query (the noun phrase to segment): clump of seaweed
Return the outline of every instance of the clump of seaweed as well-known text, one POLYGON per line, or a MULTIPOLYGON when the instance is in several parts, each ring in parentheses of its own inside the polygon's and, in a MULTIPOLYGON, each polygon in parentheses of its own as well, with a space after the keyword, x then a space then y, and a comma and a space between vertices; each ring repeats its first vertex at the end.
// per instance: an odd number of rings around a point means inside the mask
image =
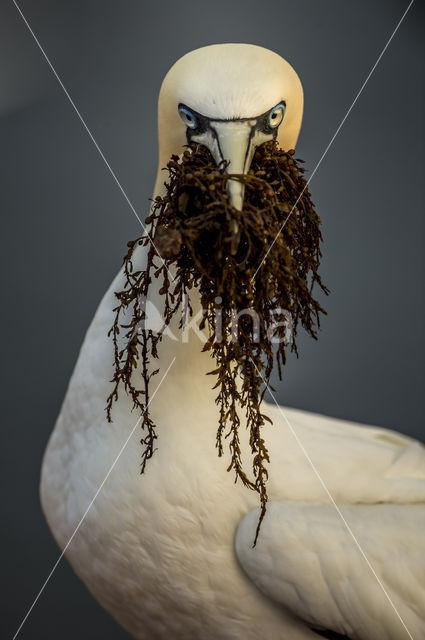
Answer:
POLYGON ((320 219, 316 213, 303 175, 304 170, 294 158, 294 150, 285 152, 273 141, 257 147, 248 175, 226 174, 223 166, 217 166, 206 147, 188 145, 181 157, 173 155, 167 165, 168 177, 165 197, 156 197, 146 222, 150 233, 128 243, 128 252, 124 259, 125 287, 116 294, 118 301, 114 323, 110 330, 115 350, 113 389, 107 400, 108 420, 121 384, 141 414, 144 433, 141 472, 153 454, 157 434, 148 410, 150 378, 159 371, 150 371, 150 358, 157 358, 162 334, 144 328, 144 304, 153 278, 161 279, 160 293, 164 299, 164 329, 181 307, 192 288, 198 288, 204 315, 200 327, 208 330, 208 339, 202 350, 210 352, 216 366, 208 373, 216 378, 218 417, 216 443, 219 457, 224 453, 224 440, 228 439, 230 462, 228 469, 247 487, 259 493, 261 509, 254 545, 266 510, 269 454, 261 430, 269 419, 261 410, 261 403, 275 362, 281 378, 287 349, 297 353, 296 338, 299 324, 315 339, 319 325, 319 313, 326 313, 311 293, 315 284, 328 293, 318 273, 321 240, 320 219), (242 467, 239 433, 242 412, 249 430, 253 478, 249 478, 242 467), (243 210, 239 211, 229 204, 226 182, 231 178, 241 180, 245 186, 243 210), (146 269, 134 272, 132 258, 137 245, 149 246, 146 269), (119 335, 122 328, 126 329, 124 349, 119 348, 119 335), (130 321, 122 325, 122 314, 128 310, 132 312, 130 321), (291 336, 288 344, 287 317, 291 318, 291 336), (175 273, 174 281, 168 276, 171 265, 175 273))

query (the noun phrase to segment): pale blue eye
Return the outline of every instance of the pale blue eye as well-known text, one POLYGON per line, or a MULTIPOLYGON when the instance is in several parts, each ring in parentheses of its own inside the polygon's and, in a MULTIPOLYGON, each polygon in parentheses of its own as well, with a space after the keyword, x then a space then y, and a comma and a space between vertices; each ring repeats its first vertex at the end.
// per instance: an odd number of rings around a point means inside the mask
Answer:
POLYGON ((193 129, 197 127, 198 123, 197 118, 193 112, 189 109, 187 107, 179 106, 179 113, 182 120, 186 126, 193 129))
POLYGON ((284 102, 280 103, 271 110, 268 116, 268 123, 269 127, 273 128, 277 128, 281 123, 283 119, 285 110, 285 106, 286 106, 284 102))

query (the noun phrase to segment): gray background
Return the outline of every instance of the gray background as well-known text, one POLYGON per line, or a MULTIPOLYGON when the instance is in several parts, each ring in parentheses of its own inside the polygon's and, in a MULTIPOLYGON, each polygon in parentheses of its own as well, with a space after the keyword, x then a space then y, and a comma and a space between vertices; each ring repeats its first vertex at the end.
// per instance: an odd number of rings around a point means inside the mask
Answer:
MULTIPOLYGON (((99 300, 120 265, 126 241, 139 235, 139 225, 56 81, 11 1, 0 4, 0 97, 2 253, 2 393, 3 434, 1 456, 3 528, 1 541, 3 590, 2 637, 12 636, 59 554, 44 521, 39 505, 38 486, 41 458, 63 397, 82 338, 99 300)), ((331 292, 319 342, 302 337, 299 361, 291 358, 277 396, 282 403, 343 418, 395 428, 423 439, 424 319, 424 147, 423 138, 424 80, 422 32, 425 7, 416 1, 310 185, 322 222, 325 240, 322 274, 331 292)), ((305 89, 305 116, 297 153, 313 169, 408 3, 394 0, 343 2, 336 0, 277 1, 225 0, 144 3, 132 1, 23 1, 19 4, 142 218, 146 214, 156 172, 156 99, 162 78, 173 62, 185 52, 206 44, 235 41, 263 45, 285 56, 297 70, 305 89)), ((67 563, 62 561, 19 636, 23 638, 123 638, 128 637, 96 603, 73 574, 67 563)))

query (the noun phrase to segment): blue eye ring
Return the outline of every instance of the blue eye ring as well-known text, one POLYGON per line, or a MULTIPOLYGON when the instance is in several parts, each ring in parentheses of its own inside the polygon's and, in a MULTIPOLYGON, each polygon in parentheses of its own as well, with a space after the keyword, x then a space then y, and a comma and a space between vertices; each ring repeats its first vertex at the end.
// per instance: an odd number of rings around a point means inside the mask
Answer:
POLYGON ((267 120, 268 126, 273 129, 275 129, 280 125, 283 120, 284 115, 286 106, 286 103, 283 101, 277 105, 269 112, 267 120))
POLYGON ((183 122, 188 128, 193 129, 197 128, 198 124, 198 120, 195 114, 188 108, 183 106, 179 106, 178 109, 181 118, 183 122))

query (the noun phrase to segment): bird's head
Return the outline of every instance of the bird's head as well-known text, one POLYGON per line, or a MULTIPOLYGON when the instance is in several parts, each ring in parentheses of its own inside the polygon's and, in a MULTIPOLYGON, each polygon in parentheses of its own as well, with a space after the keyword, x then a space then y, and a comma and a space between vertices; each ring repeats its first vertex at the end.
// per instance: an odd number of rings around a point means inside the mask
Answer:
MULTIPOLYGON (((192 141, 208 148, 217 164, 226 160, 228 173, 243 174, 248 172, 256 147, 269 140, 277 140, 281 148, 287 150, 295 147, 301 125, 303 106, 303 94, 301 82, 291 65, 277 54, 259 46, 244 44, 223 44, 208 46, 192 51, 181 58, 171 67, 162 84, 158 105, 159 155, 160 167, 165 166, 172 154, 180 154, 184 145, 192 141)), ((242 210, 244 191, 244 184, 236 180, 228 180, 229 201, 238 209, 242 210)))

